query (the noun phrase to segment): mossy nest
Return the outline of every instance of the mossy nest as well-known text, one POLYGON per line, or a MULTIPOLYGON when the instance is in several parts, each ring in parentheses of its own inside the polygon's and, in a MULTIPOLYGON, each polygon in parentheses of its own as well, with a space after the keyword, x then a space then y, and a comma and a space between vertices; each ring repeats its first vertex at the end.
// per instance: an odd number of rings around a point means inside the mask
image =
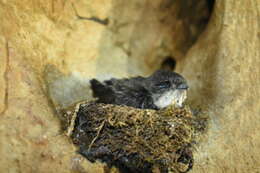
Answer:
POLYGON ((69 118, 68 134, 72 139, 75 144, 79 146, 79 152, 89 160, 93 162, 98 159, 107 163, 109 167, 116 166, 122 172, 144 173, 155 172, 187 172, 192 168, 193 162, 193 146, 199 139, 200 134, 206 130, 207 118, 202 114, 193 115, 189 107, 180 108, 170 107, 158 111, 152 110, 137 109, 130 107, 96 103, 94 102, 86 102, 77 105, 75 111, 65 115, 69 118))

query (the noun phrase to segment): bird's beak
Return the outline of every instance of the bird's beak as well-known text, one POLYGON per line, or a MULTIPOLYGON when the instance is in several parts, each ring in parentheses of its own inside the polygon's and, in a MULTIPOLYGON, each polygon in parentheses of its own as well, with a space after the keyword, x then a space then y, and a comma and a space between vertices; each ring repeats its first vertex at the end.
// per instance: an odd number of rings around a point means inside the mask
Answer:
POLYGON ((188 89, 189 88, 187 84, 184 83, 179 85, 178 84, 177 89, 188 89))

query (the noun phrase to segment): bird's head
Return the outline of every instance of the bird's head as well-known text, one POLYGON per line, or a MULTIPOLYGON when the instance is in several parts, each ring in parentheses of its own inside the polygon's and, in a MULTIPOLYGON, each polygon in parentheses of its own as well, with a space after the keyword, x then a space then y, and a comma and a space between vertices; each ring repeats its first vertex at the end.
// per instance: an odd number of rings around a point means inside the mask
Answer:
POLYGON ((145 84, 146 89, 149 91, 153 98, 154 104, 159 108, 163 108, 171 104, 175 104, 179 107, 181 107, 187 96, 186 97, 188 86, 186 80, 179 74, 171 71, 161 70, 156 71, 156 72, 146 79, 145 84))

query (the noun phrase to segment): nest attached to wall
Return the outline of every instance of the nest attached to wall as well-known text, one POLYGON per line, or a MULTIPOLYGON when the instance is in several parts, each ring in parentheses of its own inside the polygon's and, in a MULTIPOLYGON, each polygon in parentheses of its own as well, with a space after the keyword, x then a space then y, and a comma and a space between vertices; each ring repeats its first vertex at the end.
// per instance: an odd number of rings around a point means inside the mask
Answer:
POLYGON ((155 172, 187 172, 193 167, 193 155, 194 145, 199 140, 202 133, 206 130, 207 122, 207 116, 200 114, 194 115, 188 106, 181 108, 170 107, 158 111, 152 110, 137 109, 132 107, 103 104, 92 102, 84 102, 77 105, 73 111, 67 111, 66 117, 68 121, 67 135, 71 137, 74 144, 78 145, 80 153, 92 162, 99 160, 106 162, 109 167, 116 166, 122 172, 144 173, 155 172))

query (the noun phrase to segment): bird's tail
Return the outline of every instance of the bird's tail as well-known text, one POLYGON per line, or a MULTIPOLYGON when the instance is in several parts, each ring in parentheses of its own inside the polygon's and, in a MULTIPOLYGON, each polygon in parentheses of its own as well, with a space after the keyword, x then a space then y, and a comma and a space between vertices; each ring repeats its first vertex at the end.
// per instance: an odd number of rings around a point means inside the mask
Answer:
POLYGON ((95 97, 99 97, 99 95, 101 95, 106 89, 106 88, 102 83, 95 79, 91 79, 93 80, 90 80, 91 88, 93 92, 93 96, 95 97))
POLYGON ((112 98, 110 98, 108 93, 112 93, 112 92, 111 88, 108 87, 103 84, 97 80, 96 79, 92 79, 91 81, 90 79, 91 88, 93 92, 93 97, 94 97, 98 98, 98 102, 105 103, 110 103, 112 98))

